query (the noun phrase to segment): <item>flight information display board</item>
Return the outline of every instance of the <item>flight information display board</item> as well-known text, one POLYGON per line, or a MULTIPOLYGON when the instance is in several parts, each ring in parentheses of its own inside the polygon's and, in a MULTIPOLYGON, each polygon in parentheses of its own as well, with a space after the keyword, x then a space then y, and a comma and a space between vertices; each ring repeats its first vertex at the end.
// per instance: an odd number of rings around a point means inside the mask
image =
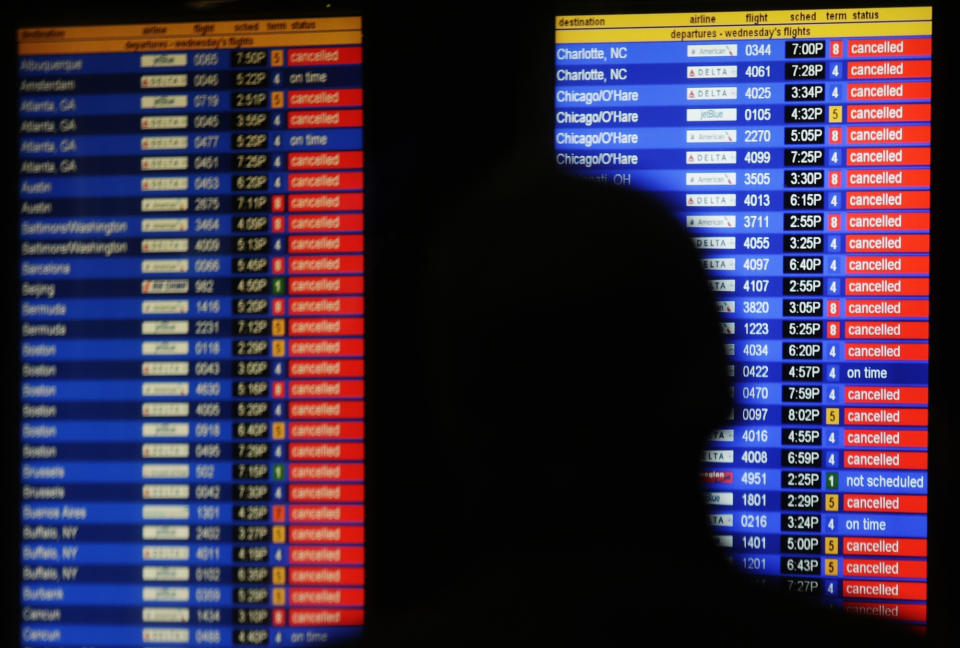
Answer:
POLYGON ((555 160, 560 167, 601 182, 656 192, 688 228, 716 294, 734 393, 729 424, 715 431, 703 456, 703 479, 716 541, 738 566, 792 592, 809 593, 854 613, 892 618, 921 626, 926 622, 928 386, 932 8, 894 8, 575 16, 556 17, 555 160))
POLYGON ((21 428, 21 641, 23 646, 280 646, 334 642, 361 632, 364 600, 364 304, 361 20, 354 17, 30 28, 18 31, 21 428))

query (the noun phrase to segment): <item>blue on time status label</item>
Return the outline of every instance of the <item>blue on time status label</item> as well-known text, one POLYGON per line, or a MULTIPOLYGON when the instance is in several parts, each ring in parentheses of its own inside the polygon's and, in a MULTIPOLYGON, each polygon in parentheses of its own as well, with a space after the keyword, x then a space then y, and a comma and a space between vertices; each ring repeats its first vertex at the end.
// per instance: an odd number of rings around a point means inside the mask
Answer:
POLYGON ((575 16, 556 17, 554 157, 560 168, 602 182, 655 192, 677 215, 700 250, 721 317, 735 404, 727 425, 714 431, 703 453, 702 478, 715 540, 739 567, 789 591, 810 594, 853 613, 897 619, 922 629, 926 621, 929 278, 932 8, 931 7, 575 16))
POLYGON ((364 613, 364 311, 362 46, 360 18, 344 17, 21 29, 18 34, 19 190, 21 357, 21 643, 28 646, 287 646, 337 643, 360 633, 364 613))

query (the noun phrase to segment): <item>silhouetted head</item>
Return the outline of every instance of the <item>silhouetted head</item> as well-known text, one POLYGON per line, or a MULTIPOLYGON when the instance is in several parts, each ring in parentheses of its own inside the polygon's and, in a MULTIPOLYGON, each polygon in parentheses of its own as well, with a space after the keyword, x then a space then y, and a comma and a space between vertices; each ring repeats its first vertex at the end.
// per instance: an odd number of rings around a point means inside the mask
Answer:
POLYGON ((687 528, 703 523, 695 473, 705 434, 727 414, 725 367, 714 303, 691 242, 671 214, 649 197, 535 168, 513 166, 452 214, 436 250, 433 322, 439 399, 449 404, 435 430, 452 449, 456 476, 465 498, 462 510, 465 522, 476 527, 476 538, 513 536, 515 542, 526 540, 540 548, 573 543, 636 544, 636 534, 669 513, 687 528))

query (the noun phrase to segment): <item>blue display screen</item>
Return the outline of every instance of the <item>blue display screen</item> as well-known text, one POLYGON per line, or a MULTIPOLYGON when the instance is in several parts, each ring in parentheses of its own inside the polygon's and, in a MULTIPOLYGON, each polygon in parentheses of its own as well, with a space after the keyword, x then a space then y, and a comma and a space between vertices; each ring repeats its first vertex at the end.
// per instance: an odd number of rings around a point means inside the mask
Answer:
POLYGON ((21 386, 21 643, 30 646, 216 646, 316 644, 358 636, 364 617, 364 375, 363 114, 361 19, 346 17, 20 29, 18 36, 20 350, 21 386))
POLYGON ((928 362, 930 274, 931 8, 898 8, 572 16, 556 17, 554 112, 555 163, 565 170, 604 183, 653 192, 675 213, 692 237, 712 286, 725 340, 734 405, 727 425, 714 431, 703 453, 702 476, 714 539, 740 568, 788 591, 809 594, 853 613, 891 618, 922 626, 926 620, 928 457, 928 362))

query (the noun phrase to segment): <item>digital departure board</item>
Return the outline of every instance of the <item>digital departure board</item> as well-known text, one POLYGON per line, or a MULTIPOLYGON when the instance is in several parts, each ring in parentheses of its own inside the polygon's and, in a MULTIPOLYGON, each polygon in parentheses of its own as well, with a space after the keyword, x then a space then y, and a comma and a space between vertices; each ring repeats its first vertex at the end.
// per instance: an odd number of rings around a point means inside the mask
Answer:
POLYGON ((811 594, 853 613, 896 619, 923 627, 927 619, 928 381, 932 63, 932 8, 887 8, 560 16, 556 18, 554 156, 559 167, 604 183, 654 191, 679 216, 702 255, 721 317, 735 404, 728 425, 715 431, 703 456, 702 477, 716 541, 739 567, 791 592, 811 594))
POLYGON ((363 114, 361 20, 352 16, 238 21, 27 28, 18 31, 19 226, 21 407, 21 641, 23 646, 288 646, 335 642, 360 634, 364 611, 364 393, 363 114))

